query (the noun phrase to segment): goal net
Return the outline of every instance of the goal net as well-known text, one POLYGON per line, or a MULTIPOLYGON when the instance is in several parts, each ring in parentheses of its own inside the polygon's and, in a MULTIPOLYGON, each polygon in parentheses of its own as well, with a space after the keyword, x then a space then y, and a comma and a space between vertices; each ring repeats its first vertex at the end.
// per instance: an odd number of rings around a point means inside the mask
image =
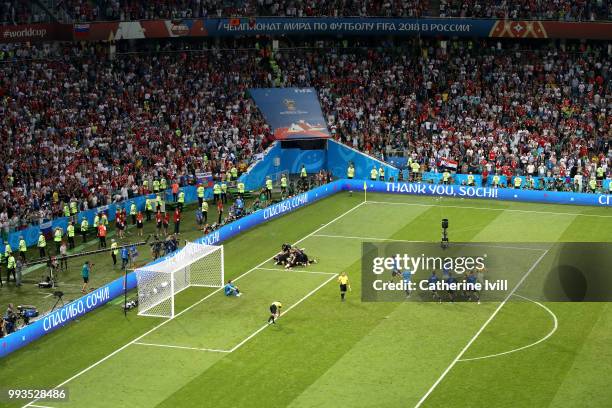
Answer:
POLYGON ((175 295, 190 286, 215 287, 222 287, 224 283, 224 267, 223 246, 214 246, 195 243, 188 243, 185 247, 172 256, 157 263, 139 268, 135 270, 138 289, 138 315, 173 318, 175 314, 175 295))

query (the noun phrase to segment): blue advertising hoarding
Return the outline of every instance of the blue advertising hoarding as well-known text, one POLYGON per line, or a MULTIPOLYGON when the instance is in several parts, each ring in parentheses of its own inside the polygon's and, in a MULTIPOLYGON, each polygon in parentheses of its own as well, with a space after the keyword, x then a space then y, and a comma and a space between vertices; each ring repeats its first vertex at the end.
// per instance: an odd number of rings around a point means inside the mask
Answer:
POLYGON ((260 88, 249 90, 251 96, 273 131, 276 140, 301 139, 324 138, 330 137, 324 117, 318 99, 316 90, 312 88, 260 88))

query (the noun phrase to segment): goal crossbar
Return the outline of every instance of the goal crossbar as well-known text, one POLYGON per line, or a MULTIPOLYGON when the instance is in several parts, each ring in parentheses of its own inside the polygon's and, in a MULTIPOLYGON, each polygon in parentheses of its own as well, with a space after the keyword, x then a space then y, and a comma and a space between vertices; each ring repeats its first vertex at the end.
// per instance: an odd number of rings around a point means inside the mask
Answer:
POLYGON ((216 287, 222 287, 224 283, 224 269, 223 246, 217 246, 194 243, 188 243, 185 247, 170 257, 153 264, 141 267, 135 270, 138 285, 139 315, 174 318, 175 312, 175 296, 180 292, 191 286, 216 287))

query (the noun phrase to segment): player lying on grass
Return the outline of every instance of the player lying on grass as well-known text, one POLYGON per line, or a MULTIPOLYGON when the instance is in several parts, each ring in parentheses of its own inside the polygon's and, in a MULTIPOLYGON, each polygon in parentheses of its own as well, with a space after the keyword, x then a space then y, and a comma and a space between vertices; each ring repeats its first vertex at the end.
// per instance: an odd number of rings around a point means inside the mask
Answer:
POLYGON ((281 313, 282 304, 280 302, 276 301, 270 305, 270 316, 268 319, 268 324, 276 324, 276 319, 280 317, 281 313))
POLYGON ((301 249, 297 248, 292 248, 290 244, 283 244, 280 251, 274 258, 276 265, 285 265, 286 268, 289 269, 295 266, 306 266, 313 263, 318 262, 314 259, 310 259, 306 253, 304 248, 301 249))
POLYGON ((237 296, 237 297, 241 296, 240 290, 239 289, 230 279, 224 287, 224 290, 225 296, 237 296))

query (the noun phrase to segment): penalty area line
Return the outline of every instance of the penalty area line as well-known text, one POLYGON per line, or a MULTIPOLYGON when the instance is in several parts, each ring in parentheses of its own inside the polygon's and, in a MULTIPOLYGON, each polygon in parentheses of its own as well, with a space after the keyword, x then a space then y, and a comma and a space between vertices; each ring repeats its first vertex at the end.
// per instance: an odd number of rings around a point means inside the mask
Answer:
POLYGON ((465 353, 495 317, 507 302, 509 298, 513 295, 520 286, 548 253, 550 250, 546 250, 534 263, 514 287, 512 290, 504 299, 495 310, 454 359, 417 403, 414 408, 419 408, 425 401, 455 365, 463 356, 465 353))
MULTIPOLYGON (((297 306, 311 296, 328 283, 333 279, 337 277, 337 274, 333 274, 321 284, 295 303, 290 306, 279 318, 284 316, 295 307, 297 306)), ((230 350, 230 352, 234 352, 243 345, 265 329, 270 324, 266 324, 262 326, 253 333, 239 343, 230 350)))
MULTIPOLYGON (((119 348, 96 362, 87 367, 53 388, 56 389, 61 387, 92 369, 151 333, 173 320, 174 319, 166 319, 143 334, 137 337, 119 348)), ((360 203, 351 208, 297 241, 293 245, 298 244, 322 230, 328 226, 361 207, 366 202, 360 202, 360 203)), ((175 317, 176 318, 208 299, 222 290, 222 287, 220 287, 190 306, 176 314, 175 317)), ((233 280, 235 281, 247 275, 273 259, 275 255, 273 255, 233 280)), ((21 407, 25 408, 40 400, 40 398, 36 398, 21 407)))
POLYGON ((183 346, 163 344, 154 343, 138 342, 134 342, 133 345, 138 345, 156 347, 173 348, 178 349, 195 350, 200 351, 215 352, 224 353, 228 353, 231 351, 227 350, 214 349, 206 348, 202 348, 183 346))

